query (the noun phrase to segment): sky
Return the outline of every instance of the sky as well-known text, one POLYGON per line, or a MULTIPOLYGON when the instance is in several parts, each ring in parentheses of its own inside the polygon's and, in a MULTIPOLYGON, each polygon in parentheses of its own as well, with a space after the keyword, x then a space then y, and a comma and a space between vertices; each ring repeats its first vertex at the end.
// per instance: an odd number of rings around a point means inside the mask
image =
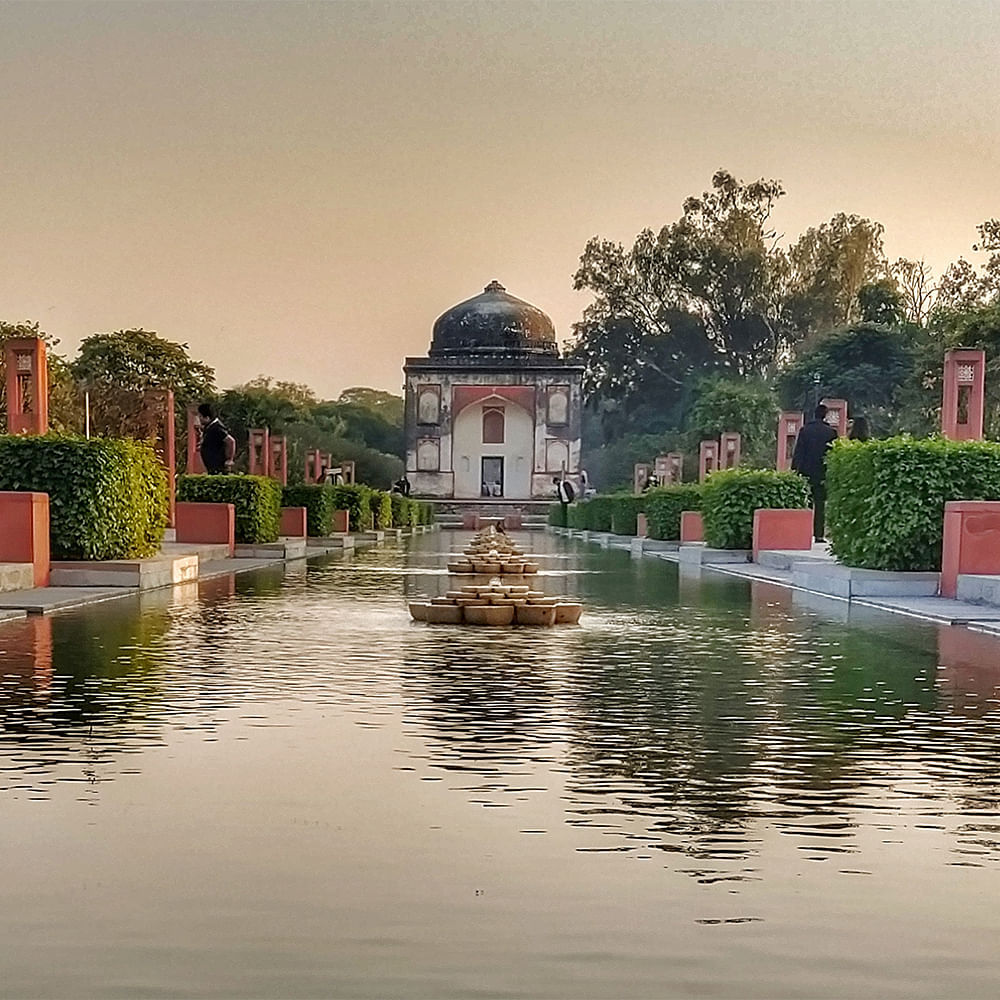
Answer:
POLYGON ((495 279, 550 314, 563 341, 589 301, 571 282, 586 240, 595 235, 625 243, 678 218, 684 197, 704 191, 720 166, 743 178, 778 177, 787 189, 773 220, 788 239, 844 210, 882 222, 888 256, 924 257, 938 271, 971 248, 977 223, 1000 214, 1000 3, 510 2, 274 3, 0 2, 0 320, 38 320, 69 356, 93 332, 140 327, 188 344, 192 354, 215 367, 221 388, 261 375, 308 384, 325 399, 354 384, 400 392, 404 356, 426 354, 435 317, 495 279))

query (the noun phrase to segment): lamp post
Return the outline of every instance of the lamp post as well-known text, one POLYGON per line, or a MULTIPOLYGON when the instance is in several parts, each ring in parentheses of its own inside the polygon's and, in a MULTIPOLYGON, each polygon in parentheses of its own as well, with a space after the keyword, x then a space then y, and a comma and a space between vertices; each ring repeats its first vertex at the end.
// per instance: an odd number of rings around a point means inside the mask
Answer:
POLYGON ((821 373, 815 370, 812 374, 812 379, 814 392, 813 405, 814 410, 819 404, 821 396, 821 373))

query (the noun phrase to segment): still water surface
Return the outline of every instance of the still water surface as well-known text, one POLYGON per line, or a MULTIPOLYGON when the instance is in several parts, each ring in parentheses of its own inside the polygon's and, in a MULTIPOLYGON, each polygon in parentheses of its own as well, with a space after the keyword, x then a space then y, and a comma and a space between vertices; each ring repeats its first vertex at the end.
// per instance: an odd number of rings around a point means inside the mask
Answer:
POLYGON ((544 589, 581 595, 587 608, 580 628, 476 630, 410 623, 405 597, 447 590, 443 551, 467 536, 443 532, 344 560, 246 575, 0 627, 0 991, 3 997, 697 997, 997 996, 1000 972, 1000 642, 974 633, 885 617, 847 618, 841 604, 801 607, 782 589, 714 575, 684 576, 672 565, 533 534, 529 547, 546 552, 544 589))

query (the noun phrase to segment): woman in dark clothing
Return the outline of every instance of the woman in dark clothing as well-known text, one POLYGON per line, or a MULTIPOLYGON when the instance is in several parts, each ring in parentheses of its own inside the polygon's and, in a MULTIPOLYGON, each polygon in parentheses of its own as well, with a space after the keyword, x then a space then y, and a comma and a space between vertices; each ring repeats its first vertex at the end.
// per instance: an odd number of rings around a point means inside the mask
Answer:
POLYGON ((864 441, 868 441, 871 436, 868 422, 866 417, 862 416, 856 416, 852 421, 851 429, 848 436, 850 440, 864 441))

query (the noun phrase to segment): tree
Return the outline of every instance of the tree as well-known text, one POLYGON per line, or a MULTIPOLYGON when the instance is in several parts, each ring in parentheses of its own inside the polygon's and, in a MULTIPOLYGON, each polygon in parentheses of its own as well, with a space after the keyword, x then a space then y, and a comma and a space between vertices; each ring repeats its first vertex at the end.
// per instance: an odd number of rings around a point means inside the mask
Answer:
POLYGON ((134 391, 163 388, 172 389, 178 402, 186 403, 214 396, 215 372, 211 367, 190 357, 187 344, 171 342, 152 331, 137 329, 95 334, 82 341, 78 356, 71 365, 74 376, 87 388, 93 390, 111 386, 134 391))
POLYGON ((745 463, 765 467, 773 463, 776 445, 777 423, 779 411, 774 392, 761 380, 738 380, 716 376, 702 381, 687 421, 689 449, 696 454, 700 441, 717 439, 725 432, 734 431, 740 433, 742 458, 745 463))
POLYGON ((914 327, 892 327, 871 323, 859 323, 826 334, 820 338, 777 378, 777 388, 783 407, 809 411, 820 397, 845 398, 853 413, 865 413, 877 434, 908 429, 899 425, 899 415, 904 402, 904 389, 914 379, 919 330, 914 327))
POLYGON ((893 266, 892 273, 902 302, 903 316, 909 323, 924 327, 929 320, 939 293, 939 285, 934 282, 932 269, 923 260, 915 261, 900 257, 893 266))
POLYGON ((860 319, 864 322, 888 326, 895 325, 902 320, 904 312, 903 299, 894 281, 884 278, 860 287, 857 295, 860 319))
POLYGON ((864 286, 889 277, 889 269, 882 243, 883 228, 880 224, 853 214, 838 213, 828 223, 807 230, 789 250, 786 309, 789 322, 803 332, 821 332, 860 319, 858 293, 864 286))
POLYGON ((787 349, 791 332, 783 323, 780 295, 785 263, 768 220, 774 205, 784 192, 778 181, 762 179, 746 184, 722 169, 713 176, 711 190, 685 200, 681 218, 654 233, 650 228, 640 233, 630 249, 595 236, 587 244, 574 277, 575 288, 592 292, 596 299, 574 327, 573 355, 587 366, 583 387, 590 400, 618 402, 630 411, 633 396, 652 402, 664 412, 681 410, 690 391, 692 376, 713 370, 747 376, 767 371, 787 349))
POLYGON ((377 390, 367 387, 352 387, 342 391, 336 402, 343 406, 352 406, 367 410, 377 414, 385 421, 390 424, 402 427, 404 419, 404 397, 381 390, 377 390))

